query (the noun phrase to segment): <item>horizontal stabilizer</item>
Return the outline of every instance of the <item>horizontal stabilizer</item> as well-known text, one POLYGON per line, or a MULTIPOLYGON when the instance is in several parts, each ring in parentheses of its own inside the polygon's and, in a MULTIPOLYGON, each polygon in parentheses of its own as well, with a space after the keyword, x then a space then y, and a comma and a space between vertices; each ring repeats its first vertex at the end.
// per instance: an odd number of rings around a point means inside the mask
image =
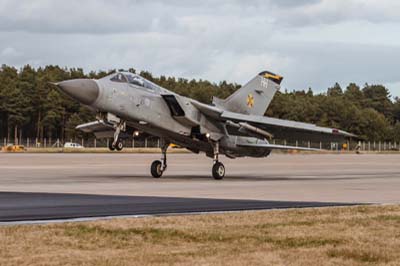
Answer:
POLYGON ((285 132, 291 134, 297 134, 300 132, 308 132, 314 134, 322 134, 334 136, 340 136, 349 138, 358 136, 351 133, 333 128, 322 127, 307 123, 292 121, 263 116, 247 115, 224 111, 219 119, 224 120, 228 120, 236 122, 246 122, 262 129, 266 130, 271 133, 275 136, 278 135, 276 131, 282 131, 279 133, 285 132))

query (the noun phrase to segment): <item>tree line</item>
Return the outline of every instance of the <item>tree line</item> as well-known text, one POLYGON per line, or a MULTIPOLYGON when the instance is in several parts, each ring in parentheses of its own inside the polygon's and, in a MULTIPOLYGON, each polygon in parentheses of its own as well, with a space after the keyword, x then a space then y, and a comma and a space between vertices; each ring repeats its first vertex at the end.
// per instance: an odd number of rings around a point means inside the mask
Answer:
MULTIPOLYGON (((80 137, 90 137, 74 129, 76 125, 94 120, 94 114, 87 108, 76 101, 60 93, 51 83, 69 79, 82 78, 100 78, 114 72, 114 70, 84 73, 82 68, 64 68, 54 65, 36 68, 26 65, 20 69, 11 66, 1 65, 0 72, 0 139, 6 138, 11 141, 21 138, 29 138, 41 140, 47 138, 65 140, 80 137)), ((324 93, 314 93, 312 89, 277 92, 266 113, 269 116, 279 118, 312 123, 319 125, 343 129, 358 135, 366 140, 375 141, 400 141, 400 98, 392 99, 388 89, 382 85, 372 85, 366 84, 361 87, 351 82, 345 89, 336 83, 324 93)), ((184 96, 190 97, 205 103, 210 103, 213 95, 224 99, 242 86, 224 81, 217 83, 201 80, 179 78, 162 76, 154 77, 150 72, 142 71, 140 75, 159 85, 184 96)), ((128 71, 135 72, 134 68, 128 71)))

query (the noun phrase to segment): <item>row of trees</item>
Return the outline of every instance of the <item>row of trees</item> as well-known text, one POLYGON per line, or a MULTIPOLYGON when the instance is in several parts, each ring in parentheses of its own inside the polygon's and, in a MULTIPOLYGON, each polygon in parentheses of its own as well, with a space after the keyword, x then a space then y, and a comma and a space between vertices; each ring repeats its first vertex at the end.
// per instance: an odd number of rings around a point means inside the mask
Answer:
MULTIPOLYGON (((85 73, 79 68, 68 69, 57 66, 51 66, 35 69, 28 65, 18 70, 14 67, 3 65, 0 70, 0 138, 6 138, 11 140, 21 138, 58 138, 62 140, 77 137, 81 137, 81 133, 74 130, 75 126, 94 119, 94 114, 77 102, 61 94, 51 83, 68 79, 81 78, 102 78, 116 70, 85 73)), ((326 93, 314 94, 311 88, 306 91, 286 91, 277 93, 267 111, 266 115, 279 118, 313 123, 323 126, 339 128, 359 135, 370 141, 386 140, 400 141, 400 99, 392 100, 388 90, 382 85, 366 85, 362 88, 353 83, 342 89, 338 83, 328 89, 326 93)), ((191 80, 164 76, 154 77, 148 72, 140 72, 142 76, 170 90, 209 104, 213 95, 223 99, 232 93, 241 86, 223 81, 218 84, 203 80, 191 80)))

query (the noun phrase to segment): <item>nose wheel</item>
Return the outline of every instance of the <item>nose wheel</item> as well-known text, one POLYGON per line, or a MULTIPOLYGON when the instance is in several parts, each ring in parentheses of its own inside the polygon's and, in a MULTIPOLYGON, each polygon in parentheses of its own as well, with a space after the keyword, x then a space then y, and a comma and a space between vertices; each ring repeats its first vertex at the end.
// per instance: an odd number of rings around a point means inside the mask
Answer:
POLYGON ((115 148, 117 151, 121 151, 123 148, 123 143, 121 139, 118 139, 117 143, 115 147, 115 148))
POLYGON ((110 140, 108 146, 109 150, 113 151, 115 150, 120 151, 122 150, 124 146, 122 140, 120 139, 119 138, 115 144, 113 140, 110 140))
POLYGON ((123 121, 122 121, 116 125, 115 126, 114 138, 113 139, 109 141, 109 148, 111 151, 118 150, 116 151, 121 151, 123 148, 123 143, 120 137, 119 136, 121 131, 125 131, 126 129, 126 123, 123 121))

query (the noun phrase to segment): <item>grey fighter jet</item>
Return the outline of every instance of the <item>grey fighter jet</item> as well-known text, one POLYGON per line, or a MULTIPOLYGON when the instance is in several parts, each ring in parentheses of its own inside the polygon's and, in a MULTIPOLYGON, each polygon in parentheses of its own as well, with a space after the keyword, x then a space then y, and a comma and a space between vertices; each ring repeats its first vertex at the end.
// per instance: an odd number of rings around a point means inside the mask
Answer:
POLYGON ((155 84, 136 74, 128 72, 118 72, 97 80, 89 79, 79 79, 63 81, 55 85, 68 95, 91 108, 97 112, 96 121, 80 125, 76 128, 85 132, 93 132, 97 138, 110 138, 109 145, 110 150, 121 150, 123 146, 122 138, 134 138, 140 131, 160 138, 162 157, 151 164, 150 171, 153 177, 160 178, 167 167, 167 149, 170 143, 175 143, 195 153, 203 152, 213 159, 212 176, 216 179, 222 179, 225 174, 225 167, 219 160, 219 155, 224 154, 227 158, 245 157, 267 157, 274 149, 293 150, 316 150, 309 147, 303 147, 280 145, 274 145, 269 141, 276 135, 283 139, 293 136, 309 140, 317 140, 326 139, 339 141, 348 138, 355 137, 355 135, 336 129, 321 127, 311 124, 284 120, 263 116, 277 90, 279 90, 282 77, 266 70, 257 75, 245 85, 224 100, 214 97, 211 105, 200 102, 177 94, 155 84))

